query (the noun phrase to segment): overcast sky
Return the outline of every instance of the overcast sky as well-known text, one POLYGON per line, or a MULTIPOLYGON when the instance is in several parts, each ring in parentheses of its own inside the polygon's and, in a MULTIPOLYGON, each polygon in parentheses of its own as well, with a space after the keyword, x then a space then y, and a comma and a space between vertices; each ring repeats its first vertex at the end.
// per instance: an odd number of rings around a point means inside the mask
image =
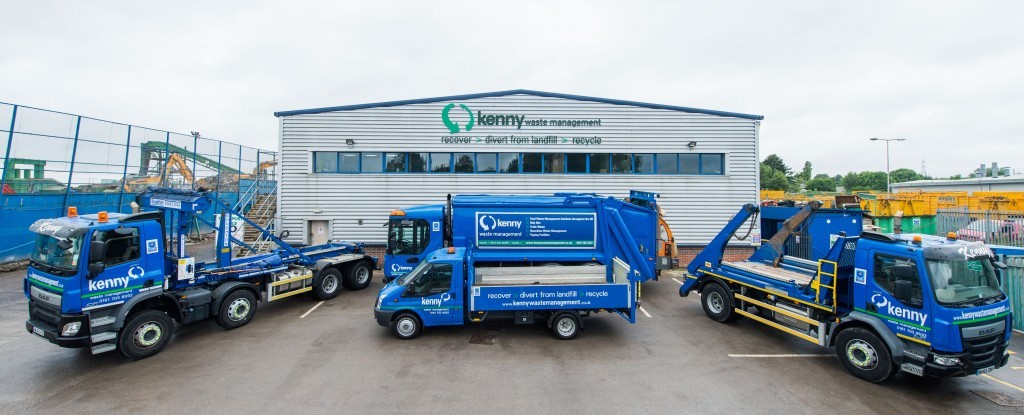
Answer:
POLYGON ((931 176, 965 175, 982 163, 998 162, 1024 172, 1024 142, 1017 122, 1024 110, 1024 2, 862 1, 541 2, 343 1, 64 2, 0 0, 0 100, 178 132, 200 131, 204 136, 276 150, 278 123, 273 111, 506 90, 520 88, 765 115, 761 132, 761 157, 775 152, 796 169, 809 159, 819 174, 885 169, 884 144, 868 141, 869 137, 908 139, 892 146, 892 168, 920 169, 923 160, 931 176))

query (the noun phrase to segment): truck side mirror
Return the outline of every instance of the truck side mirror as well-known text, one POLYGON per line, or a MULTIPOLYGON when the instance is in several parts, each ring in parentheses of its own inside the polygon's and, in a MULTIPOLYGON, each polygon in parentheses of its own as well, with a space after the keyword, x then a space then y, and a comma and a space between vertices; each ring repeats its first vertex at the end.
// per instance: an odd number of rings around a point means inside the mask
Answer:
POLYGON ((101 261, 97 262, 93 262, 89 263, 88 268, 89 275, 88 278, 90 279, 97 275, 101 273, 105 270, 105 263, 101 261))
POLYGON ((106 255, 106 244, 101 241, 91 241, 90 245, 89 262, 90 264, 96 262, 102 262, 106 255))
POLYGON ((908 280, 897 280, 894 284, 894 297, 898 300, 905 303, 911 300, 912 282, 908 280))

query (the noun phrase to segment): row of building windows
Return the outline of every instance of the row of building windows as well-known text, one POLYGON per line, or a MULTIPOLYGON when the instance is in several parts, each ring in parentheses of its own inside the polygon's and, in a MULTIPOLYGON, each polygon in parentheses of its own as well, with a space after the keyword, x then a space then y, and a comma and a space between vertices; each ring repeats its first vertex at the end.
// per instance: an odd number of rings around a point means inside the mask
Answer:
POLYGON ((367 152, 313 152, 314 173, 511 173, 630 174, 724 175, 724 154, 704 153, 659 153, 655 154, 603 153, 594 154, 580 153, 424 153, 419 152, 401 153, 367 152))

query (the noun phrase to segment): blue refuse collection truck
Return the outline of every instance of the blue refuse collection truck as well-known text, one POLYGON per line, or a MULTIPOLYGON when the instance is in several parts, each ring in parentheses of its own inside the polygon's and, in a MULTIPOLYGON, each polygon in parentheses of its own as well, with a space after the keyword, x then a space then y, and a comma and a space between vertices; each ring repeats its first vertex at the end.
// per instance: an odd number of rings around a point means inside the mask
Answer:
POLYGON ((999 290, 998 273, 1006 266, 996 260, 992 250, 981 242, 959 241, 954 233, 943 237, 914 234, 891 235, 872 232, 839 233, 823 257, 810 259, 788 255, 792 234, 805 231, 819 205, 813 201, 793 215, 747 261, 723 261, 724 248, 748 219, 757 215, 759 207, 752 204, 744 205, 709 245, 688 265, 686 279, 680 290, 681 297, 698 291, 705 314, 714 321, 726 323, 743 316, 820 346, 832 346, 842 365, 853 375, 871 382, 882 382, 902 371, 915 376, 951 377, 986 373, 1007 364, 1012 314, 1007 296, 999 290))
MULTIPOLYGON (((425 327, 462 324, 502 316, 514 318, 517 324, 546 323, 560 339, 572 339, 582 329, 581 318, 603 311, 617 314, 634 323, 639 300, 641 283, 655 278, 659 215, 655 207, 591 194, 556 194, 551 196, 455 196, 447 207, 429 208, 435 212, 447 210, 452 238, 451 246, 419 254, 414 268, 389 283, 381 290, 374 309, 377 322, 391 329, 398 338, 408 339, 418 336, 425 327)), ((435 228, 426 220, 425 230, 440 229, 440 224, 435 228)), ((404 216, 419 212, 409 208, 404 216)), ((401 238, 397 246, 405 248, 401 238)))
MULTIPOLYGON (((428 254, 447 246, 465 247, 472 243, 479 247, 477 229, 487 233, 487 227, 493 227, 493 231, 483 236, 481 242, 491 248, 516 249, 518 253, 527 254, 525 261, 520 254, 511 260, 521 265, 524 261, 540 264, 559 264, 570 265, 597 262, 604 265, 603 254, 585 246, 576 246, 568 242, 579 229, 568 225, 588 223, 581 221, 564 221, 557 228, 545 228, 546 223, 528 223, 523 220, 534 213, 550 212, 553 205, 560 210, 563 204, 575 204, 574 210, 585 200, 602 200, 607 198, 591 194, 560 193, 544 196, 502 195, 461 195, 449 198, 446 204, 422 205, 391 211, 388 224, 388 242, 383 268, 385 282, 410 272, 428 254), (517 239, 518 247, 507 244, 494 245, 494 241, 503 239, 507 235, 517 239), (514 231, 523 233, 513 235, 511 224, 521 223, 525 227, 514 231), (559 253, 542 257, 532 256, 536 252, 559 253), (501 213, 501 217, 487 214, 492 211, 501 213), (509 211, 507 207, 515 207, 515 211, 509 211), (461 215, 460 221, 453 219, 461 215)), ((653 257, 656 271, 677 267, 677 250, 674 237, 657 202, 657 194, 633 190, 627 200, 630 204, 656 211, 656 221, 631 224, 644 254, 653 257)), ((489 248, 486 252, 498 252, 489 248)), ((583 216, 594 213, 582 212, 583 216)))
POLYGON ((136 196, 138 205, 147 210, 130 214, 79 214, 71 207, 67 217, 37 220, 29 229, 37 234, 23 289, 30 302, 26 330, 61 347, 90 348, 93 355, 117 349, 128 358, 139 359, 158 354, 172 337, 175 322, 186 324, 212 318, 227 330, 245 325, 255 316, 258 300, 271 301, 307 292, 324 301, 338 295, 342 286, 356 291, 369 286, 377 259, 365 254, 360 244, 338 242, 295 248, 207 193, 166 189, 150 189, 136 196), (186 251, 186 239, 196 220, 216 229, 215 262, 200 262, 186 251), (255 252, 252 246, 234 237, 232 229, 244 223, 278 246, 269 252, 237 257, 234 247, 239 244, 255 252), (218 205, 218 221, 211 223, 199 215, 218 205))

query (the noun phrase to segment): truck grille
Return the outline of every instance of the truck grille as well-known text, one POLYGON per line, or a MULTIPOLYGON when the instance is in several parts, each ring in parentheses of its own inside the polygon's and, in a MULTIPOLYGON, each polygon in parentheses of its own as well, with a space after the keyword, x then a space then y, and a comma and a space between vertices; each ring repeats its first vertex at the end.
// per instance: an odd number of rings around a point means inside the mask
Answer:
POLYGON ((61 314, 59 310, 47 304, 37 301, 30 301, 30 319, 37 323, 41 323, 53 329, 56 329, 60 322, 61 314))
MULTIPOLYGON (((1004 328, 996 333, 984 336, 969 338, 965 335, 963 339, 963 348, 965 353, 964 357, 967 363, 976 368, 982 368, 996 364, 1002 356, 1000 347, 1003 343, 1003 339, 1005 332, 1004 328)), ((962 333, 969 331, 972 327, 963 327, 962 333)), ((1000 322, 1005 327, 1005 319, 1000 322)), ((993 323, 988 323, 985 325, 990 325, 993 323)))

